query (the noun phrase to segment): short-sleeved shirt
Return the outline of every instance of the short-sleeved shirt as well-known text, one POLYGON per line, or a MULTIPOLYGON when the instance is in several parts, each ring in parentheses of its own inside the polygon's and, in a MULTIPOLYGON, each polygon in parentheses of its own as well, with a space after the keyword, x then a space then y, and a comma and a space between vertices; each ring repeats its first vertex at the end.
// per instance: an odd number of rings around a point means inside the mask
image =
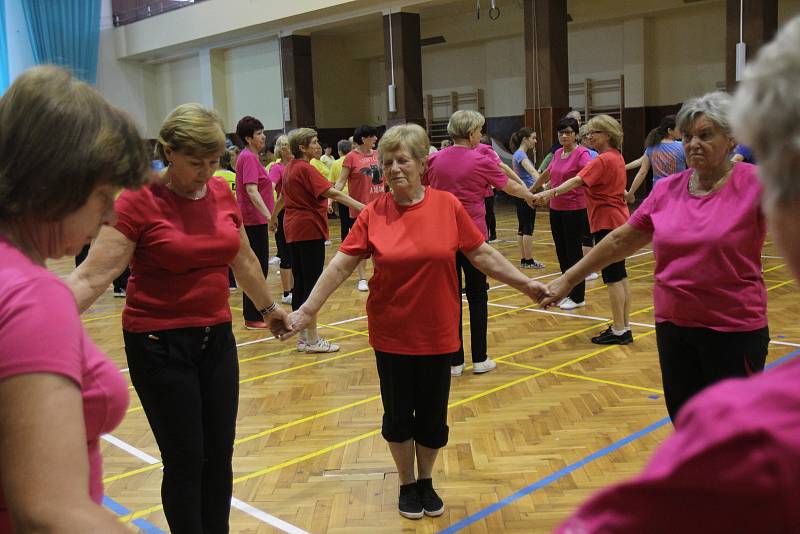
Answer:
POLYGON ((534 177, 523 166, 522 162, 529 159, 526 152, 520 148, 514 152, 512 161, 514 170, 518 174, 525 184, 526 186, 530 187, 534 185, 535 181, 534 177))
POLYGON ((624 198, 627 182, 627 178, 624 159, 618 150, 611 148, 588 163, 579 174, 586 187, 585 193, 591 232, 595 233, 601 230, 612 230, 624 224, 629 216, 629 211, 624 198))
MULTIPOLYGON (((338 181, 341 174, 342 169, 346 156, 342 156, 334 161, 331 167, 330 177, 330 181, 334 184, 338 181)), ((348 193, 348 181, 350 180, 345 180, 342 192, 348 193)))
POLYGON ((800 364, 796 359, 772 371, 745 379, 729 379, 705 389, 690 400, 681 410, 675 422, 675 432, 660 446, 644 469, 636 478, 604 490, 583 504, 557 531, 562 534, 573 533, 709 532, 800 532, 800 364))
MULTIPOLYGON (((366 155, 355 149, 346 155, 343 166, 349 169, 348 184, 349 195, 365 205, 384 194, 385 190, 385 179, 378 163, 376 150, 372 150, 366 155)), ((358 211, 350 207, 350 216, 355 219, 358 215, 358 211)))
POLYGON ((750 148, 745 145, 741 144, 737 144, 734 150, 734 154, 742 156, 743 162, 752 164, 756 164, 755 156, 750 148))
POLYGON ((255 184, 266 206, 270 212, 274 210, 274 204, 273 183, 269 180, 266 169, 262 165, 257 155, 246 148, 240 153, 236 163, 236 181, 237 199, 245 226, 263 225, 268 223, 267 219, 255 206, 247 193, 246 188, 247 184, 255 184))
POLYGON ((331 189, 331 183, 308 162, 301 159, 294 159, 289 163, 284 171, 282 181, 282 193, 284 200, 284 230, 287 243, 328 238, 327 211, 328 201, 322 194, 331 189))
POLYGON ((488 231, 485 219, 485 198, 487 185, 500 189, 506 186, 508 179, 493 161, 477 151, 464 146, 453 145, 429 156, 427 170, 423 179, 423 184, 429 184, 433 188, 450 192, 461 202, 479 230, 488 240, 488 231))
POLYGON ((214 175, 224 179, 228 184, 231 189, 235 194, 236 190, 236 175, 234 172, 224 169, 218 169, 214 174, 214 175))
POLYGON ((278 189, 278 185, 281 181, 282 175, 285 168, 285 164, 279 162, 275 162, 270 165, 268 172, 268 176, 269 180, 273 183, 274 188, 280 193, 278 189))
MULTIPOLYGON (((588 149, 579 145, 563 159, 564 148, 559 148, 555 153, 548 168, 550 172, 550 187, 554 189, 566 181, 577 176, 592 159, 588 149)), ((581 186, 551 199, 550 204, 550 209, 563 211, 578 210, 586 209, 585 187, 581 186)))
POLYGON ((485 239, 459 201, 452 194, 427 187, 422 201, 412 206, 399 206, 388 192, 365 208, 340 248, 341 253, 353 256, 373 258, 374 274, 369 283, 370 292, 366 303, 370 343, 376 350, 399 354, 424 355, 445 354, 457 351, 460 345, 458 331, 461 302, 454 263, 456 251, 469 252, 481 246, 485 239))
POLYGON ((719 191, 699 198, 688 193, 688 182, 692 173, 690 169, 662 180, 630 218, 629 224, 635 228, 653 234, 653 249, 656 258, 653 295, 656 321, 668 321, 685 327, 703 327, 721 331, 752 331, 767 326, 767 296, 761 268, 761 252, 766 232, 765 218, 760 206, 762 187, 756 175, 756 168, 749 164, 737 163, 728 181, 719 191))
MULTIPOLYGON (((31 373, 44 373, 62 376, 75 384, 81 391, 89 469, 89 487, 85 489, 95 503, 101 504, 103 495, 102 472, 102 459, 99 441, 101 435, 111 432, 123 419, 128 403, 127 385, 119 370, 98 348, 91 340, 82 325, 73 293, 58 277, 32 261, 4 238, 0 237, 0 356, 0 380, 31 373)), ((0 532, 12 532, 9 512, 0 489, 0 532)), ((58 436, 53 436, 53 446, 58 446, 58 436)))
POLYGON ((664 177, 672 175, 682 171, 687 168, 683 144, 677 140, 672 142, 663 142, 645 149, 645 154, 648 158, 652 169, 654 182, 659 180, 664 177))
MULTIPOLYGON (((479 153, 483 155, 499 167, 502 161, 493 148, 489 145, 481 143, 474 149, 479 153)), ((491 197, 495 194, 491 185, 487 184, 485 193, 485 197, 491 197)))
POLYGON ((186 199, 175 194, 163 184, 155 183, 135 191, 124 190, 115 204, 118 218, 115 228, 136 244, 131 263, 131 274, 127 288, 127 296, 122 318, 124 330, 135 333, 188 327, 209 326, 230 321, 228 267, 239 251, 241 214, 228 186, 221 178, 212 178, 208 183, 208 193, 200 200, 186 199))

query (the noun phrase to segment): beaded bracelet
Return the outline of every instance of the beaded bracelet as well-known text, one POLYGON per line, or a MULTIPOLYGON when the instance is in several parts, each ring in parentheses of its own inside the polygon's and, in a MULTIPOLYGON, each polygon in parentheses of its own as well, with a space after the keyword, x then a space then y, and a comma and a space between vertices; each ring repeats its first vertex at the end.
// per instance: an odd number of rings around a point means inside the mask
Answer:
POLYGON ((273 301, 273 303, 267 307, 260 310, 259 309, 259 313, 260 313, 265 317, 272 313, 278 306, 278 305, 277 301, 273 301))

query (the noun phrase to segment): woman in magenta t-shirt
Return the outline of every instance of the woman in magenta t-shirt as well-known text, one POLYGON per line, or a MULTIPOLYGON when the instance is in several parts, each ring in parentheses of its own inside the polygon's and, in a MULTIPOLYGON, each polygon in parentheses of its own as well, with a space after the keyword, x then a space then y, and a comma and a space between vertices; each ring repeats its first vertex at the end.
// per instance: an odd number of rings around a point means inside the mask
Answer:
MULTIPOLYGON (((444 504, 433 489, 432 472, 438 452, 448 441, 447 410, 452 360, 461 345, 459 334, 460 297, 453 261, 456 251, 463 252, 476 267, 534 298, 538 297, 543 285, 527 279, 493 248, 485 243, 486 232, 477 228, 475 219, 451 193, 423 187, 421 181, 429 146, 426 132, 416 124, 394 126, 386 132, 379 145, 383 171, 392 189, 366 207, 304 304, 290 315, 293 332, 311 325, 325 301, 347 278, 362 259, 371 256, 375 263, 375 273, 371 280, 367 308, 369 338, 376 355, 384 412, 382 434, 387 441, 398 470, 400 485, 399 514, 417 520, 424 515, 437 516, 444 512, 444 504), (413 473, 416 457, 419 479, 413 473)), ((475 188, 475 200, 482 205, 483 188, 475 188)), ((470 154, 484 158, 471 150, 465 150, 470 154)))
MULTIPOLYGON (((280 259, 279 267, 283 294, 282 303, 291 305, 292 295, 294 283, 291 267, 291 255, 286 242, 284 227, 284 213, 282 199, 280 195, 272 214, 270 225, 275 234, 277 254, 280 259)), ((274 153, 278 159, 269 167, 268 176, 274 187, 277 194, 281 194, 283 172, 288 164, 293 158, 286 135, 280 135, 275 142, 274 153)))
POLYGON ((545 303, 551 303, 597 267, 623 259, 651 241, 655 257, 655 285, 653 291, 658 349, 667 408, 673 420, 685 402, 702 389, 725 378, 748 375, 763 370, 769 341, 766 310, 766 291, 761 270, 761 253, 766 231, 764 216, 760 206, 762 191, 754 165, 730 162, 729 155, 735 144, 727 118, 731 97, 716 91, 683 104, 677 118, 690 168, 662 180, 628 221, 615 231, 580 262, 549 286, 552 294, 545 303))
POLYGON ((128 402, 127 386, 117 367, 96 347, 83 328, 73 294, 63 282, 46 268, 45 260, 77 255, 98 233, 102 225, 114 223, 114 197, 121 187, 139 187, 149 175, 150 158, 133 122, 85 83, 73 79, 67 71, 54 67, 36 67, 20 75, 0 100, 0 209, 0 433, 0 481, 0 532, 60 531, 64 527, 76 532, 128 532, 117 519, 101 508, 103 493, 100 436, 113 431, 124 417, 128 402))

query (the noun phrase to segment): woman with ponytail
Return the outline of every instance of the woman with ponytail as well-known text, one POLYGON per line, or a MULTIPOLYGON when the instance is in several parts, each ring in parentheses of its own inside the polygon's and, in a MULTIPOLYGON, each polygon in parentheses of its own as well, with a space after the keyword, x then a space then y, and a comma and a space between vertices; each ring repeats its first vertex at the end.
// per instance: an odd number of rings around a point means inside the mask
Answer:
MULTIPOLYGON (((535 148, 537 141, 537 134, 533 129, 525 127, 519 130, 511 136, 511 147, 514 152, 512 161, 513 169, 522 179, 528 189, 532 189, 539 176, 538 172, 528 156, 528 152, 535 148)), ((536 210, 524 201, 516 200, 516 206, 518 225, 518 240, 521 257, 520 264, 521 268, 530 268, 541 269, 545 266, 533 258, 533 233, 535 222, 536 210)))
POLYGON ((645 140, 645 152, 641 158, 641 166, 629 190, 625 195, 626 202, 632 204, 635 200, 635 194, 651 167, 653 171, 653 188, 656 182, 662 178, 686 170, 686 161, 680 132, 676 127, 676 115, 669 115, 663 118, 659 126, 650 131, 645 140))

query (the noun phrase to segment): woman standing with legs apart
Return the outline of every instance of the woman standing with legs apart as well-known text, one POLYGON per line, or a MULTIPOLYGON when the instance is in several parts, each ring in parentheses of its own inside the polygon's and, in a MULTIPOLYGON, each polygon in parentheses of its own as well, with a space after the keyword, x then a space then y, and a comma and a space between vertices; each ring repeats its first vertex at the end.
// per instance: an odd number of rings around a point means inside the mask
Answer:
MULTIPOLYGON (((535 183, 539 178, 539 174, 527 154, 534 149, 537 143, 537 133, 530 128, 522 128, 513 135, 511 139, 512 149, 516 149, 513 155, 513 169, 523 181, 526 187, 533 191, 535 183)), ((520 268, 530 268, 541 269, 545 267, 543 264, 533 259, 533 233, 535 225, 536 213, 535 207, 519 199, 516 199, 518 226, 518 243, 521 257, 520 268)))
POLYGON ((100 435, 113 431, 123 418, 129 400, 126 385, 115 365, 92 343, 82 325, 71 291, 45 267, 46 260, 76 255, 97 234, 101 225, 114 223, 114 197, 121 187, 138 187, 146 180, 150 164, 144 141, 139 136, 133 122, 87 85, 72 78, 68 72, 56 67, 36 67, 20 75, 0 99, 0 437, 0 532, 129 532, 115 517, 102 508, 103 492, 100 435))
POLYGON ((766 291, 761 270, 761 251, 765 236, 765 220, 760 206, 762 191, 754 165, 730 162, 729 155, 734 145, 728 118, 730 98, 726 93, 716 92, 685 102, 677 117, 677 126, 683 134, 683 142, 690 169, 661 180, 626 224, 616 230, 578 264, 549 286, 553 294, 544 304, 566 293, 575 282, 596 268, 623 259, 651 241, 656 261, 654 294, 656 333, 666 404, 673 421, 680 409, 691 397, 706 387, 725 378, 748 375, 763 369, 769 340, 766 310, 766 291))
MULTIPOLYGON (((449 193, 421 186, 421 175, 424 171, 429 143, 425 131, 416 124, 394 126, 386 132, 379 145, 379 154, 391 191, 373 202, 362 212, 344 243, 319 280, 305 304, 289 316, 293 333, 311 324, 328 297, 345 281, 362 259, 371 256, 376 264, 367 305, 369 338, 376 355, 384 411, 382 431, 397 466, 400 484, 399 511, 404 517, 415 519, 443 514, 444 505, 432 486, 433 467, 439 451, 448 441, 447 411, 451 361, 459 347, 458 324, 460 301, 453 258, 458 250, 480 270, 536 299, 541 296, 544 285, 529 280, 485 241, 485 232, 479 231, 459 201, 449 193)), ((478 189, 475 198, 482 203, 483 189, 478 189)))
POLYGON ((135 192, 126 191, 117 199, 118 222, 103 228, 86 261, 68 278, 81 310, 85 310, 130 261, 132 272, 122 322, 130 375, 159 446, 163 463, 162 499, 168 523, 173 534, 208 532, 227 533, 232 489, 232 457, 238 401, 238 361, 229 305, 228 272, 229 264, 241 288, 248 294, 276 336, 284 332, 285 312, 272 299, 258 261, 249 244, 236 201, 224 179, 212 177, 226 141, 218 115, 197 104, 183 104, 169 114, 159 132, 157 154, 168 167, 162 180, 135 192))
MULTIPOLYGON (((485 217, 485 194, 487 186, 498 188, 513 196, 532 202, 534 197, 525 187, 514 181, 509 180, 493 160, 475 150, 480 143, 481 133, 485 120, 480 113, 470 110, 459 110, 452 115, 448 124, 448 132, 454 140, 454 144, 430 156, 428 160, 428 169, 422 181, 434 188, 452 193, 460 202, 486 240, 488 235, 485 217)), ((458 250, 455 257, 459 289, 462 281, 462 271, 465 281, 465 291, 469 306, 472 361, 474 373, 486 373, 496 368, 496 363, 489 358, 487 352, 488 298, 485 274, 473 264, 463 252, 458 250)), ((451 372, 453 376, 460 376, 464 368, 463 342, 453 359, 451 372)), ((459 319, 459 339, 463 339, 461 324, 459 319)), ((437 229, 432 225, 431 230, 437 229)))

